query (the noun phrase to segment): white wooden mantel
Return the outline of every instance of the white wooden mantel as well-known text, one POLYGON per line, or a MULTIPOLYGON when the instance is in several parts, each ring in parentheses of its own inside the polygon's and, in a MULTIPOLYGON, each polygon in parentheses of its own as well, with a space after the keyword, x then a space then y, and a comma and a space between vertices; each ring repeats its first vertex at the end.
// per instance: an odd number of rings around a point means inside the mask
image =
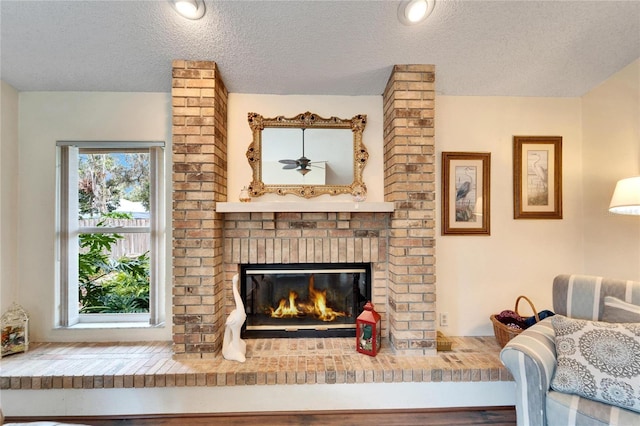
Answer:
POLYGON ((216 211, 222 213, 264 212, 394 212, 394 202, 357 202, 353 201, 337 202, 282 202, 276 201, 270 202, 252 201, 250 202, 220 202, 216 203, 216 211))

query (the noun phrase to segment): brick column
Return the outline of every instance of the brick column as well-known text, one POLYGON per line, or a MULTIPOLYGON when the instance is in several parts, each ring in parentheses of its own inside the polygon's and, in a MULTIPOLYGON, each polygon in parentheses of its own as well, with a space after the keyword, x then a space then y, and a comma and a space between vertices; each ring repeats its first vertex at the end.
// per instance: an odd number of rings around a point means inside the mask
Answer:
POLYGON ((389 267, 388 305, 389 339, 396 352, 408 355, 432 355, 436 353, 435 298, 435 155, 434 128, 435 96, 435 67, 431 65, 395 65, 383 94, 384 108, 384 123, 385 201, 395 202, 395 211, 390 222, 388 259, 389 267))
POLYGON ((214 62, 175 60, 173 64, 172 102, 173 112, 173 331, 173 344, 174 356, 180 358, 198 358, 212 356, 222 347, 224 293, 222 261, 223 227, 223 216, 215 212, 215 201, 226 201, 227 175, 227 92, 214 62))

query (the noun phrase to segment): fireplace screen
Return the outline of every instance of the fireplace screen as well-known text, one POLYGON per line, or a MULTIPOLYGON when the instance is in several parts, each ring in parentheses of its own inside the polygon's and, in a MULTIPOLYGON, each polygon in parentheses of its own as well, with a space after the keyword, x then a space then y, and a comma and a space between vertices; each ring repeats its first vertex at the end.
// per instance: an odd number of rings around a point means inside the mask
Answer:
POLYGON ((326 337, 347 336, 355 336, 355 321, 365 304, 371 297, 370 264, 284 264, 280 265, 241 265, 241 291, 247 316, 242 337, 303 337, 322 336, 326 337))

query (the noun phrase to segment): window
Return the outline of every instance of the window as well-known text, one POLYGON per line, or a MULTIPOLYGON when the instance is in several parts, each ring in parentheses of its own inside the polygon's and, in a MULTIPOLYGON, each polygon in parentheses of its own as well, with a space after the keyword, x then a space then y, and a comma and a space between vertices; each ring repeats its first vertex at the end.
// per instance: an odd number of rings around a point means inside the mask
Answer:
POLYGON ((164 239, 162 183, 163 142, 58 142, 59 154, 59 247, 60 257, 59 326, 71 326, 81 323, 111 323, 158 324, 164 316, 160 309, 163 296, 158 263, 164 239))

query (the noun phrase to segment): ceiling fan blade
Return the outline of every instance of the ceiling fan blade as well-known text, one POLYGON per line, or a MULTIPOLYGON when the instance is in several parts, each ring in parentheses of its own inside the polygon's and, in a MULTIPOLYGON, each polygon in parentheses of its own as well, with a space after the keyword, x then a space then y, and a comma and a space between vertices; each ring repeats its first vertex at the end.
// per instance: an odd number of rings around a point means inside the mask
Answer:
POLYGON ((298 167, 297 164, 287 164, 282 167, 282 169, 288 170, 286 169, 294 169, 298 167))
POLYGON ((297 160, 285 159, 279 160, 280 163, 285 164, 292 164, 296 165, 297 164, 297 160))

